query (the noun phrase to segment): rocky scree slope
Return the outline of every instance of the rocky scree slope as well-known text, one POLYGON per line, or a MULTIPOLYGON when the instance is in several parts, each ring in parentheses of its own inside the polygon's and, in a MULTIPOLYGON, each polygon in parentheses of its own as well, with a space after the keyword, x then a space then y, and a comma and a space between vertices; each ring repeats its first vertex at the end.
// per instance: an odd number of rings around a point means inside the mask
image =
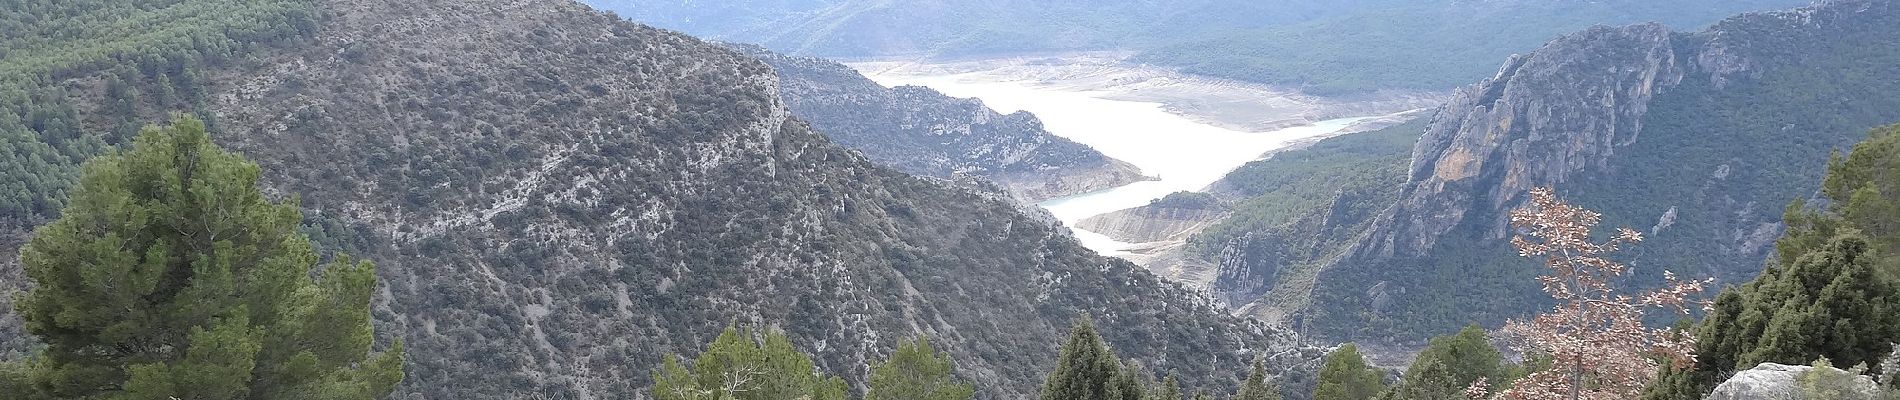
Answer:
MULTIPOLYGON (((326 250, 343 250, 376 261, 383 285, 373 307, 377 325, 406 344, 408 376, 398 398, 638 398, 664 353, 695 353, 730 322, 781 327, 826 370, 861 385, 867 363, 882 358, 899 341, 922 333, 953 355, 961 375, 978 385, 981 398, 1024 398, 1035 392, 1073 318, 1090 316, 1119 353, 1154 371, 1177 373, 1187 386, 1226 388, 1241 379, 1248 361, 1265 356, 1276 370, 1309 369, 1320 354, 1284 330, 1229 316, 1219 306, 1124 262, 1101 257, 996 197, 887 169, 831 143, 792 116, 778 94, 780 80, 765 63, 696 39, 628 23, 566 1, 465 1, 321 0, 321 26, 301 45, 268 50, 202 73, 208 90, 201 110, 214 119, 215 139, 262 164, 269 194, 301 196, 309 226, 326 250)), ((75 83, 67 88, 78 99, 96 98, 98 86, 75 83)), ((7 257, 0 276, 16 276, 18 259, 7 257)), ((1302 393, 1303 377, 1287 376, 1289 394, 1302 393)), ((7 236, 0 250, 14 255, 19 237, 7 236)), ((91 122, 106 108, 90 107, 79 113, 91 122)))
MULTIPOLYGON (((1350 248, 1338 259, 1308 258, 1323 263, 1309 306, 1294 303, 1292 320, 1306 330, 1336 338, 1407 341, 1446 332, 1472 321, 1492 325, 1535 310, 1544 298, 1531 278, 1539 271, 1508 248, 1507 212, 1519 206, 1527 188, 1552 184, 1567 198, 1606 214, 1605 227, 1626 226, 1642 230, 1650 239, 1623 256, 1636 267, 1635 285, 1655 284, 1665 268, 1689 276, 1709 276, 1736 283, 1758 272, 1780 229, 1779 218, 1787 201, 1810 196, 1822 175, 1828 153, 1860 140, 1867 128, 1900 119, 1900 36, 1900 13, 1887 1, 1839 0, 1791 11, 1740 15, 1696 33, 1675 33, 1653 24, 1615 28, 1600 27, 1556 39, 1534 53, 1511 58, 1493 78, 1461 90, 1437 112, 1412 151, 1400 193, 1363 233, 1346 235, 1350 248)), ((1243 277, 1228 288, 1268 293, 1250 306, 1279 307, 1272 293, 1287 283, 1243 277)), ((1285 261, 1245 256, 1221 261, 1224 266, 1285 261)))
POLYGON ((913 174, 944 178, 963 174, 996 182, 1012 195, 1028 203, 1119 186, 1143 179, 1138 167, 1106 156, 1091 148, 1045 131, 1040 120, 1026 111, 1003 115, 985 107, 980 100, 949 97, 929 88, 915 86, 883 87, 842 64, 817 58, 784 56, 752 45, 732 45, 735 49, 764 61, 779 74, 781 85, 780 96, 795 115, 838 144, 861 151, 873 161, 913 174))

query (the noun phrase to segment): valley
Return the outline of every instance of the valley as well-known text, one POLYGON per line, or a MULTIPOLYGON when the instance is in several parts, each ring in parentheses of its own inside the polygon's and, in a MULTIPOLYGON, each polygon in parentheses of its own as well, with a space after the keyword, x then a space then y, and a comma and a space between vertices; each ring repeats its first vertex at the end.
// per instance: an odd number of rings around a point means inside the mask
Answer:
POLYGON ((1337 134, 1374 117, 1420 107, 1437 98, 1429 94, 1387 95, 1352 101, 1305 96, 1287 89, 1186 75, 1125 63, 1111 54, 1093 53, 942 62, 874 61, 847 63, 876 82, 888 86, 924 86, 955 97, 976 98, 1001 114, 1027 110, 1042 119, 1048 132, 1091 147, 1107 156, 1130 163, 1152 178, 1101 190, 1050 199, 1037 203, 1071 228, 1083 244, 1105 255, 1128 257, 1140 243, 1130 243, 1077 225, 1086 218, 1145 205, 1177 191, 1201 192, 1235 168, 1291 144, 1337 134))
POLYGON ((0 400, 550 399, 723 400, 1278 400, 1779 399, 1900 400, 1900 64, 1900 0, 1483 0, 728 0, 0 0, 0 400))

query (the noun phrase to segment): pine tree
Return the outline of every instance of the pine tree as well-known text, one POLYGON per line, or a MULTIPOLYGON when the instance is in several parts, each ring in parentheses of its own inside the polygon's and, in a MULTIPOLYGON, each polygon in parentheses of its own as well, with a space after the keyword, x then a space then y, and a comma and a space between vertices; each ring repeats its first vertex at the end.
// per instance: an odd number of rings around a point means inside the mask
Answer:
POLYGON ((1414 400, 1451 400, 1464 398, 1461 391, 1472 383, 1456 378, 1457 372, 1440 360, 1420 358, 1411 365, 1403 377, 1401 384, 1390 389, 1382 398, 1414 400))
POLYGON ((212 144, 199 120, 179 115, 169 128, 148 127, 141 132, 130 149, 90 160, 59 219, 39 229, 20 254, 25 273, 36 285, 16 306, 30 332, 46 345, 27 374, 34 393, 53 398, 220 399, 376 399, 386 397, 402 377, 400 344, 380 354, 371 353, 370 297, 376 284, 372 265, 342 258, 322 266, 309 241, 295 230, 302 219, 294 200, 267 202, 257 188, 258 166, 212 144))
POLYGON ((1483 379, 1496 386, 1509 382, 1509 369, 1497 348, 1490 344, 1483 329, 1476 325, 1470 325, 1455 334, 1437 337, 1430 340, 1426 349, 1422 350, 1402 376, 1401 382, 1390 390, 1393 398, 1427 400, 1464 399, 1463 390, 1473 382, 1483 379))
POLYGON ((1063 348, 1056 368, 1047 379, 1040 397, 1044 400, 1115 400, 1123 398, 1125 388, 1117 387, 1122 368, 1119 361, 1103 342, 1090 321, 1084 318, 1077 321, 1066 344, 1063 348))
POLYGON ((1185 400, 1175 377, 1171 375, 1166 377, 1154 393, 1148 397, 1152 400, 1185 400))
POLYGON ((1145 400, 1147 392, 1133 368, 1124 368, 1116 374, 1112 380, 1108 389, 1107 398, 1111 400, 1145 400))
POLYGON ((938 354, 925 339, 920 337, 915 340, 901 344, 888 360, 872 369, 869 380, 869 389, 865 396, 866 400, 967 400, 973 397, 973 386, 955 381, 953 366, 947 354, 938 354))
POLYGON ((1382 379, 1384 374, 1368 365, 1353 343, 1347 343, 1327 356, 1319 373, 1313 400, 1361 400, 1372 399, 1386 389, 1382 379))
POLYGON ((764 334, 762 341, 755 340, 752 332, 729 326, 694 361, 690 369, 679 364, 674 356, 669 355, 654 375, 655 384, 649 391, 655 400, 779 400, 783 399, 842 400, 846 397, 844 383, 841 378, 819 375, 810 357, 796 349, 782 332, 772 331, 764 334))
POLYGON ((1277 388, 1266 382, 1264 368, 1261 361, 1256 360, 1247 379, 1232 400, 1280 400, 1281 396, 1277 388))

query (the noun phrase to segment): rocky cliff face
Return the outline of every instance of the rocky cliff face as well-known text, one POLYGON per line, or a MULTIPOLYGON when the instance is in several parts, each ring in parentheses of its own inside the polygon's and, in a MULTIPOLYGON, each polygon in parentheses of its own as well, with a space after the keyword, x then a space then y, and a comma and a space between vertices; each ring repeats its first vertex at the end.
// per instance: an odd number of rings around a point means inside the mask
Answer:
POLYGON ((738 49, 771 65, 781 78, 781 96, 793 113, 835 142, 860 151, 874 161, 913 174, 944 178, 964 174, 994 181, 1027 203, 1113 187, 1145 179, 1133 165, 1108 157, 1087 146, 1047 133, 1038 118, 1024 111, 1002 116, 983 105, 979 100, 952 98, 928 88, 911 86, 885 88, 843 65, 823 59, 785 56, 755 46, 734 45, 738 49))
MULTIPOLYGON (((383 285, 373 304, 379 330, 403 339, 410 356, 400 398, 637 398, 665 353, 694 353, 730 322, 782 328, 826 370, 861 385, 867 365, 909 336, 927 335, 949 353, 983 398, 1024 398, 1036 391, 1072 318, 1090 315, 1122 356, 1141 361, 1151 371, 1175 371, 1188 386, 1225 387, 1242 378, 1248 361, 1263 356, 1280 371, 1319 357, 1285 330, 1227 316, 1220 306, 1121 261, 1102 258, 996 196, 890 170, 826 140, 798 119, 782 100, 779 77, 765 63, 696 39, 627 23, 567 1, 456 1, 322 0, 323 24, 309 41, 208 71, 207 111, 215 117, 217 140, 262 164, 269 194, 301 197, 312 233, 327 250, 343 250, 376 261, 383 285)), ((0 251, 17 252, 18 238, 6 235, 0 251)), ((15 276, 18 266, 9 256, 0 276, 15 276)))
MULTIPOLYGON (((1665 270, 1737 283, 1756 274, 1780 229, 1779 218, 1787 201, 1808 197, 1820 179, 1828 152, 1858 141, 1870 127, 1900 119, 1900 71, 1878 65, 1900 60, 1900 11, 1889 1, 1839 0, 1791 11, 1740 15, 1696 33, 1672 33, 1656 25, 1595 28, 1553 40, 1538 51, 1510 58, 1494 77, 1460 91, 1437 112, 1414 147, 1397 197, 1360 233, 1326 236, 1333 244, 1284 240, 1282 245, 1260 240, 1238 259, 1292 265, 1316 260, 1320 265, 1310 302, 1268 290, 1241 309, 1282 308, 1304 329, 1337 338, 1413 340, 1449 331, 1472 321, 1491 325, 1531 311, 1545 298, 1532 280, 1539 271, 1508 247, 1508 214, 1531 186, 1555 186, 1565 198, 1605 214, 1604 229, 1626 226, 1645 231, 1650 240, 1620 256, 1635 266, 1635 284, 1654 284, 1665 270), (1349 249, 1336 259, 1303 251, 1337 246, 1349 249)), ((1256 291, 1266 270, 1249 265, 1214 286, 1256 291)), ((1302 219, 1326 220, 1317 208, 1302 219)))
POLYGON ((1358 251, 1361 257, 1425 256, 1438 238, 1472 217, 1489 239, 1501 239, 1507 232, 1507 211, 1519 205, 1525 192, 1534 185, 1563 185, 1575 173, 1606 168, 1617 148, 1635 143, 1652 96, 1682 80, 1683 73, 1668 30, 1658 23, 1620 28, 1599 27, 1554 40, 1536 52, 1508 60, 1495 77, 1462 89, 1439 111, 1414 149, 1407 182, 1399 201, 1374 227, 1370 237, 1358 251))

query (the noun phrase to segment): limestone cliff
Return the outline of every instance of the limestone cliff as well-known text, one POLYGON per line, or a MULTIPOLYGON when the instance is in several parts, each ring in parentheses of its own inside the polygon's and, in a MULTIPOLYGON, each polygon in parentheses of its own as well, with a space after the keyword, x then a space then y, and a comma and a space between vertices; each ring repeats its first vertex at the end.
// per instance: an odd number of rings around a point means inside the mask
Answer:
POLYGON ((1506 234, 1505 211, 1517 206, 1532 185, 1562 185, 1578 172, 1604 169, 1618 147, 1636 143, 1651 97, 1682 80, 1683 74, 1668 30, 1658 23, 1620 28, 1599 27, 1554 40, 1536 52, 1509 59, 1495 77, 1460 90, 1438 112, 1414 149, 1407 182, 1399 201, 1375 226, 1358 254, 1371 257, 1420 256, 1428 252, 1439 238, 1471 216, 1491 240, 1506 234))

